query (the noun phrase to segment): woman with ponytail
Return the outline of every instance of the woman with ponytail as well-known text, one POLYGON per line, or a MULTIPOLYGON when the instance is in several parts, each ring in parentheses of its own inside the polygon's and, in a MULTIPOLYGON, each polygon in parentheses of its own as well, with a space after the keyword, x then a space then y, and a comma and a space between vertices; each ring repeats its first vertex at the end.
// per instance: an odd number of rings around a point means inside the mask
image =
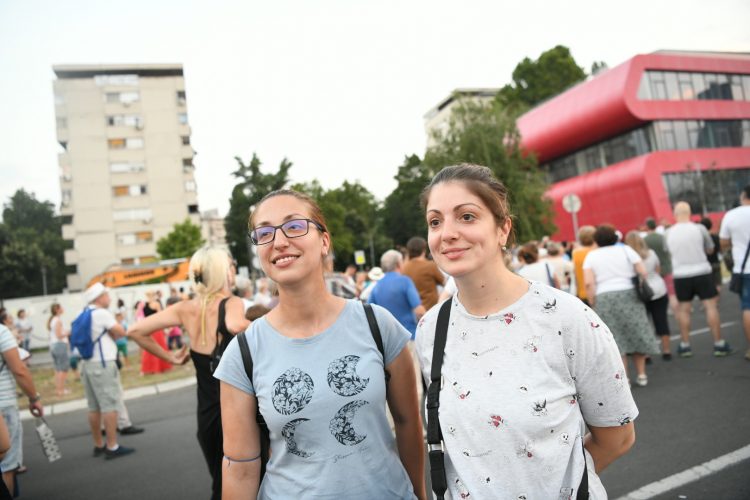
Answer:
POLYGON ((198 439, 212 478, 212 500, 221 499, 221 463, 223 455, 219 389, 219 383, 212 375, 226 346, 235 334, 245 329, 249 323, 244 316, 244 306, 241 299, 231 294, 236 271, 230 254, 223 248, 208 246, 198 250, 192 257, 190 263, 190 275, 196 294, 194 298, 176 303, 161 311, 148 317, 129 328, 128 334, 140 347, 161 359, 180 366, 192 358, 196 371, 198 398, 198 439), (176 351, 168 351, 151 337, 151 333, 178 325, 188 333, 190 349, 186 346, 176 351))

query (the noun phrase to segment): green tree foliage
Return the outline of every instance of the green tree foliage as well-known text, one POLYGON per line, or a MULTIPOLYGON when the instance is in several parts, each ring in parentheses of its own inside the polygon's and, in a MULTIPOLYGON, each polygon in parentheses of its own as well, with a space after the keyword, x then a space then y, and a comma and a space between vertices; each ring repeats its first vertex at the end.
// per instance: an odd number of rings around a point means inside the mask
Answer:
POLYGON ((62 238, 60 217, 54 215, 54 206, 50 201, 38 201, 34 195, 20 188, 10 199, 9 203, 5 204, 3 212, 3 221, 0 225, 0 297, 9 298, 39 295, 43 294, 43 283, 42 270, 46 270, 47 293, 59 293, 65 288, 67 271, 64 262, 64 252, 66 245, 62 238))
POLYGON ((515 68, 512 75, 512 84, 505 85, 498 93, 497 100, 500 105, 514 114, 519 115, 537 104, 558 94, 573 85, 585 79, 586 75, 585 71, 578 65, 567 47, 559 45, 544 52, 535 61, 525 57, 515 68))
POLYGON ((514 223, 519 242, 541 237, 554 231, 550 201, 543 196, 547 186, 534 158, 522 153, 520 147, 520 136, 511 117, 496 104, 480 104, 465 100, 455 107, 446 132, 437 138, 438 144, 427 151, 421 169, 426 173, 436 172, 445 166, 463 163, 472 163, 487 166, 508 187, 512 213, 516 215, 514 223))
POLYGON ((234 157, 238 164, 238 168, 232 175, 240 181, 233 188, 230 200, 230 208, 225 220, 226 238, 233 257, 240 263, 248 263, 248 243, 247 239, 248 219, 250 208, 255 205, 267 194, 275 190, 284 188, 289 181, 288 172, 293 164, 286 159, 282 160, 277 170, 271 173, 261 173, 261 161, 254 152, 252 158, 249 163, 245 164, 240 157, 234 157))
POLYGON ((436 171, 435 169, 423 163, 419 156, 414 154, 405 157, 403 162, 394 178, 397 182, 396 188, 385 199, 383 209, 383 226, 385 234, 397 245, 405 245, 409 238, 416 236, 426 237, 427 231, 424 214, 420 205, 420 195, 436 171))
POLYGON ((190 219, 186 218, 182 223, 175 224, 171 232, 157 241, 156 248, 161 259, 169 259, 189 257, 205 243, 201 235, 201 226, 192 223, 190 219))

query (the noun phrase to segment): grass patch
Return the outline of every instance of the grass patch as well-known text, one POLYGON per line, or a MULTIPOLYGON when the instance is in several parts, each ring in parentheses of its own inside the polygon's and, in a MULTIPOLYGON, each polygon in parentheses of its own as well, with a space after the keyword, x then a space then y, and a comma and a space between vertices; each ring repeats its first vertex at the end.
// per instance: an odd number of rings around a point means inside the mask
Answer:
MULTIPOLYGON (((140 375, 140 365, 141 351, 130 352, 127 359, 128 365, 123 365, 120 374, 123 389, 127 389, 155 384, 172 380, 194 377, 195 372, 192 362, 179 366, 174 366, 169 370, 160 374, 140 375)), ((66 388, 72 392, 61 397, 55 396, 54 371, 53 367, 32 367, 31 370, 36 389, 42 396, 42 403, 46 406, 61 402, 85 398, 83 386, 78 373, 69 370, 66 382, 66 388)), ((18 400, 20 408, 26 408, 28 401, 24 394, 18 400)))

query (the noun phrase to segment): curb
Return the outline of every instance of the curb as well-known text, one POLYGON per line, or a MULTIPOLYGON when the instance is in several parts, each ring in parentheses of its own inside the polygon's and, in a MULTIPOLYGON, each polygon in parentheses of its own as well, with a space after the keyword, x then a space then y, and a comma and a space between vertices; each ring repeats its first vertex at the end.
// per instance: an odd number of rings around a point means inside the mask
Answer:
MULTIPOLYGON (((123 391, 123 400, 130 400, 139 398, 145 396, 157 395, 163 393, 196 385, 196 378, 192 376, 160 383, 133 388, 123 391)), ((67 401, 44 407, 45 417, 67 413, 75 411, 87 409, 87 400, 84 398, 80 399, 67 401)), ((22 411, 20 417, 21 421, 30 420, 34 418, 29 411, 22 411)))

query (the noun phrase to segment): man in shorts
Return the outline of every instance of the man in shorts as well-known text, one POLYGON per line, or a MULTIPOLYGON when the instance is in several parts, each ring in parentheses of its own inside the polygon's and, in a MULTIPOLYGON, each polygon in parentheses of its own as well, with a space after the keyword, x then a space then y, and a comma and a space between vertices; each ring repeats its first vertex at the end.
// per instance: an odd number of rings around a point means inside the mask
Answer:
POLYGON ((34 384, 30 370, 20 358, 18 346, 14 335, 4 325, 0 324, 0 411, 7 427, 10 440, 10 447, 0 462, 3 480, 10 493, 14 492, 15 477, 23 462, 22 443, 22 430, 16 394, 16 383, 29 399, 29 409, 32 415, 39 417, 43 415, 43 408, 34 384))
POLYGON ((691 357, 692 353, 689 337, 693 297, 697 295, 703 303, 707 322, 714 341, 714 356, 721 357, 731 354, 731 349, 728 343, 721 337, 718 304, 718 294, 713 280, 711 267, 706 255, 716 251, 712 240, 705 226, 691 222, 691 210, 688 202, 678 202, 674 208, 675 224, 666 231, 667 246, 672 258, 672 268, 676 295, 679 303, 677 316, 681 337, 678 353, 679 357, 691 357))
POLYGON ((134 449, 119 445, 117 441, 117 429, 118 407, 122 397, 122 392, 116 360, 117 352, 116 339, 125 336, 125 331, 108 309, 111 300, 107 288, 98 282, 85 290, 83 297, 91 311, 91 338, 95 342, 93 356, 89 359, 81 359, 81 367, 82 379, 89 410, 88 419, 95 446, 93 452, 94 457, 103 456, 107 459, 117 458, 132 453, 134 449), (100 425, 103 418, 106 435, 106 446, 103 440, 100 425))
MULTIPOLYGON (((740 206, 731 210, 726 213, 722 222, 719 235, 722 248, 726 250, 731 248, 734 264, 732 272, 742 276, 742 287, 740 296, 743 330, 750 347, 750 259, 745 261, 750 243, 750 184, 745 186, 740 196, 740 206)), ((744 356, 750 362, 750 348, 744 356)))

